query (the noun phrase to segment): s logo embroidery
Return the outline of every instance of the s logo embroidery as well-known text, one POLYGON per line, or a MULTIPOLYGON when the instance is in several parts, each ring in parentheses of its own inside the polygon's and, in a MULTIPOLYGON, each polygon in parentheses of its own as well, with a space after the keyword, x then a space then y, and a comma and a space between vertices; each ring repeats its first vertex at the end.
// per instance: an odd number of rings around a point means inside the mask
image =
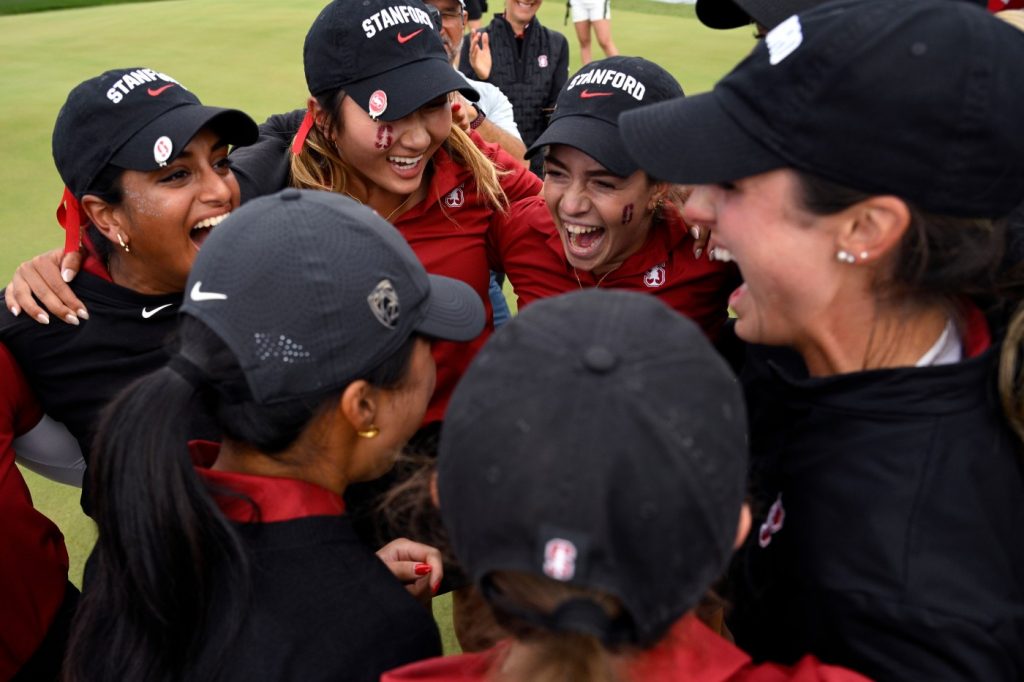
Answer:
POLYGON ((666 271, 663 263, 653 267, 644 274, 643 282, 649 288, 657 288, 663 286, 666 280, 666 271))
POLYGON ((444 205, 448 208, 461 208, 464 204, 465 197, 464 190, 464 185, 460 185, 447 194, 443 199, 444 205))
POLYGON ((770 508, 766 519, 759 528, 758 541, 760 547, 765 548, 771 543, 773 535, 782 529, 785 518, 785 511, 782 502, 782 495, 780 492, 775 501, 770 508))
POLYGON ((575 573, 575 561, 577 557, 577 548, 570 540, 555 538, 548 541, 545 546, 543 569, 544 574, 556 580, 563 581, 571 580, 575 573))
POLYGON ((537 59, 538 67, 541 68, 546 68, 548 65, 548 59, 547 55, 539 55, 537 59))

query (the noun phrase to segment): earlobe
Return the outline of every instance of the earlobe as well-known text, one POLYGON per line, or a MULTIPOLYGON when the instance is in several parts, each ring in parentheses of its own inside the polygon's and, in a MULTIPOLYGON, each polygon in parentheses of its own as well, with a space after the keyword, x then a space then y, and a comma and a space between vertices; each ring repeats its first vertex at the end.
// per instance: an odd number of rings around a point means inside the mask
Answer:
POLYGON ((750 530, 752 523, 752 517, 749 504, 744 502, 741 509, 734 542, 734 549, 739 549, 743 544, 750 530))
POLYGON ((370 384, 364 380, 357 380, 348 385, 340 396, 338 406, 340 412, 351 426, 354 432, 368 432, 375 427, 375 419, 377 415, 377 403, 376 392, 370 384))
POLYGON ((84 195, 80 202, 84 212, 89 220, 106 239, 115 244, 125 241, 125 235, 128 231, 124 229, 123 213, 117 207, 93 195, 84 195))
POLYGON ((327 139, 333 142, 335 137, 331 128, 327 114, 315 97, 311 96, 307 100, 307 110, 312 116, 316 126, 322 136, 327 139))
POLYGON ((859 203, 850 209, 852 218, 841 229, 837 238, 837 254, 843 254, 845 258, 837 255, 837 259, 844 263, 852 264, 860 262, 876 261, 885 256, 899 244, 910 224, 911 217, 909 208, 903 200, 895 196, 882 195, 874 196, 859 203))

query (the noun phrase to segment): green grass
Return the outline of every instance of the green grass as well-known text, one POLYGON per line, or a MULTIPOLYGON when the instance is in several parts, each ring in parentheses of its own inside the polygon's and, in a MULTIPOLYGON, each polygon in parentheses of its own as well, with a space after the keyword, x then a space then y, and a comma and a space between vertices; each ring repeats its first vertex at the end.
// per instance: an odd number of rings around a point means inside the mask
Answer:
POLYGON ((45 11, 113 4, 122 4, 132 2, 146 2, 155 0, 4 0, 0 7, 0 15, 29 13, 45 11))
MULTIPOLYGON (((169 73, 198 94, 208 104, 240 107, 260 121, 269 114, 301 106, 306 96, 301 59, 304 34, 326 0, 166 0, 148 3, 112 5, 0 17, 0 116, 0 283, 7 281, 18 262, 63 243, 63 234, 52 216, 63 187, 50 159, 50 134, 58 110, 72 86, 107 69, 125 66, 148 66, 169 73)), ((648 0, 614 0, 613 36, 622 53, 644 56, 663 65, 679 79, 688 94, 706 90, 750 49, 752 41, 745 30, 723 32, 704 29, 692 15, 692 8, 659 4, 648 0)), ((80 584, 83 563, 95 539, 94 525, 79 511, 79 491, 25 472, 37 507, 59 525, 65 535, 71 559, 71 578, 80 584)), ((540 19, 546 26, 566 33, 572 50, 571 70, 579 68, 578 46, 571 26, 563 27, 564 4, 549 1, 541 8, 540 19)), ((15 6, 54 4, 69 5, 77 1, 3 0, 3 11, 15 6)), ((435 607, 440 622, 450 621, 450 601, 437 599, 435 607)), ((450 651, 453 644, 450 629, 442 628, 450 651)))

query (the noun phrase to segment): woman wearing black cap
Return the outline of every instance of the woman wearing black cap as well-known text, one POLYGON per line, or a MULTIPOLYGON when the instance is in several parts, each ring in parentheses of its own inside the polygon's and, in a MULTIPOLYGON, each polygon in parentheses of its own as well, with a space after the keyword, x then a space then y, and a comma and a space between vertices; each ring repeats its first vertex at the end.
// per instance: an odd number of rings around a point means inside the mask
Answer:
POLYGON ((734 265, 700 258, 701 247, 680 215, 669 186, 641 170, 628 154, 617 125, 621 112, 684 95, 677 81, 660 66, 640 57, 614 57, 590 63, 570 78, 560 94, 551 124, 528 150, 528 156, 544 153, 545 175, 543 194, 516 202, 490 232, 491 245, 512 284, 521 307, 543 297, 577 289, 594 287, 634 290, 651 294, 696 321, 713 340, 727 318, 727 295, 739 281, 734 265))
MULTIPOLYGON (((387 568, 354 534, 341 496, 349 483, 379 477, 392 466, 400 448, 420 424, 436 377, 428 340, 475 338, 484 324, 484 309, 475 292, 462 282, 427 274, 401 236, 373 212, 342 196, 290 189, 249 203, 224 222, 205 244, 189 276, 177 347, 167 366, 135 382, 109 407, 99 431, 92 475, 99 537, 72 636, 65 672, 67 680, 164 679, 321 679, 376 680, 386 668, 441 652, 433 617, 407 593, 387 568), (197 411, 211 416, 224 435, 221 445, 186 443, 191 415, 197 411)), ((440 578, 440 555, 434 550, 424 564, 427 548, 401 540, 381 550, 397 575, 413 582, 409 589, 428 598, 440 578)))
POLYGON ((740 386, 696 325, 658 301, 636 293, 586 290, 538 302, 496 333, 478 355, 455 392, 442 436, 437 487, 441 511, 455 554, 512 637, 485 652, 416 663, 383 676, 386 682, 449 680, 501 682, 594 681, 621 682, 791 680, 858 681, 862 676, 806 658, 792 671, 776 664, 754 665, 747 655, 703 625, 693 612, 750 527, 750 515, 744 504, 747 452, 744 405, 740 386))
POLYGON ((831 2, 783 21, 712 93, 628 113, 622 119, 623 134, 641 166, 678 182, 699 183, 684 211, 688 218, 712 227, 712 246, 736 260, 746 283, 731 296, 738 336, 753 344, 745 370, 752 427, 753 487, 762 510, 749 543, 734 569, 736 612, 729 623, 739 643, 757 656, 786 661, 807 651, 881 679, 1014 680, 1024 679, 1024 458, 1022 272, 1002 267, 1007 215, 1024 198, 1024 139, 1018 133, 1024 110, 1018 66, 1024 59, 1024 42, 1017 31, 965 2, 864 0, 831 2))
POLYGON ((68 560, 60 533, 34 510, 13 460, 20 443, 11 439, 28 431, 35 437, 42 410, 66 425, 79 444, 62 453, 44 452, 65 480, 81 480, 82 456, 87 458, 99 410, 128 382, 166 362, 163 344, 176 325, 175 315, 191 262, 207 234, 239 203, 239 190, 227 162, 228 146, 255 140, 256 124, 242 112, 206 106, 170 76, 145 67, 109 71, 74 88, 58 117, 53 134, 54 158, 66 188, 58 214, 72 248, 86 243, 94 257, 74 285, 74 292, 91 307, 91 316, 77 327, 39 322, 0 311, 0 384, 3 394, 0 412, 0 450, 5 506, 0 542, 4 547, 0 601, 7 606, 0 635, 5 653, 1 674, 11 661, 33 680, 53 677, 62 655, 66 624, 77 590, 66 581, 68 560))

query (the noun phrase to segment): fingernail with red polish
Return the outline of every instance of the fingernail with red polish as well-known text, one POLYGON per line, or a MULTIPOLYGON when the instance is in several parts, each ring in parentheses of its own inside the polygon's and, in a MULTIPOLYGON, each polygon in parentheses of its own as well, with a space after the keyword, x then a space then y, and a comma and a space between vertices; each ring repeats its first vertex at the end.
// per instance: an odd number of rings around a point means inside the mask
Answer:
POLYGON ((458 103, 454 103, 451 108, 453 113, 459 111, 462 105, 458 103))
POLYGON ((436 584, 431 587, 431 589, 432 595, 436 595, 439 590, 441 582, 439 580, 436 584))
POLYGON ((415 566, 414 570, 415 574, 419 576, 423 576, 429 574, 432 570, 431 565, 424 563, 420 563, 415 566))

